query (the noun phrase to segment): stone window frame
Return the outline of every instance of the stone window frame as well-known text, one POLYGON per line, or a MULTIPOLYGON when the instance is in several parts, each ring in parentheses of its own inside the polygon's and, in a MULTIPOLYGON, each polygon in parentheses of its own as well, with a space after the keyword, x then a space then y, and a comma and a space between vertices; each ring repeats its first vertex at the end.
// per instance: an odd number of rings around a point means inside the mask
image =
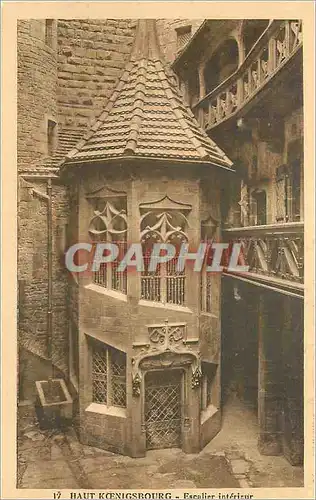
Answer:
POLYGON ((49 114, 45 114, 45 124, 46 146, 46 153, 48 157, 52 157, 55 152, 57 148, 58 136, 58 124, 57 120, 54 116, 49 114))
POLYGON ((182 50, 187 43, 188 43, 192 36, 192 27, 191 23, 186 25, 175 28, 176 33, 177 37, 177 49, 178 51, 182 50))
MULTIPOLYGON (((119 273, 115 272, 115 270, 119 264, 119 260, 125 253, 127 249, 127 234, 128 230, 127 207, 127 198, 126 193, 116 193, 108 188, 107 191, 102 197, 99 193, 97 196, 92 195, 88 195, 87 198, 94 203, 94 206, 102 200, 105 204, 104 210, 116 210, 121 213, 125 220, 126 226, 124 239, 116 239, 112 233, 108 230, 104 231, 104 238, 101 234, 95 238, 93 243, 112 242, 116 243, 121 242, 120 249, 121 254, 115 262, 107 264, 108 263, 101 263, 99 271, 93 272, 93 283, 107 290, 110 290, 127 295, 127 270, 119 273), (114 281, 116 275, 118 286, 114 286, 114 281), (119 203, 119 209, 117 208, 119 203)), ((102 213, 97 208, 94 212, 94 216, 90 219, 89 226, 90 237, 92 221, 102 213)), ((107 213, 107 223, 112 224, 112 222, 116 216, 107 213)))
MULTIPOLYGON (((177 255, 173 259, 168 262, 159 264, 156 271, 151 274, 147 272, 146 267, 147 263, 145 261, 145 270, 141 275, 141 300, 149 301, 166 305, 185 306, 186 302, 186 276, 185 267, 183 271, 176 271, 177 255), (150 287, 154 283, 154 290, 150 287)), ((140 235, 140 240, 143 245, 143 255, 146 255, 145 244, 150 245, 155 242, 160 243, 172 243, 178 238, 188 242, 188 238, 185 232, 189 225, 187 218, 180 210, 172 208, 163 213, 153 204, 152 208, 147 212, 143 213, 141 218, 140 235), (163 217, 165 218, 166 224, 162 224, 162 229, 157 229, 155 225, 152 227, 141 225, 147 216, 153 215, 157 215, 157 221, 163 217), (170 217, 178 217, 183 220, 184 225, 182 229, 173 226, 171 222, 167 220, 170 217), (146 239, 151 233, 158 240, 152 241, 146 239), (163 229, 164 225, 169 227, 163 229)))
POLYGON ((217 368, 215 364, 207 362, 202 362, 202 367, 201 390, 200 405, 202 413, 203 412, 213 405, 212 401, 213 391, 213 385, 216 374, 217 368))
POLYGON ((109 345, 98 339, 91 337, 89 338, 91 375, 91 403, 104 406, 108 408, 118 408, 127 409, 127 353, 109 345), (124 372, 119 374, 118 371, 119 364, 117 360, 120 356, 124 372), (120 391, 115 392, 115 386, 120 387, 123 393, 123 400, 120 391))
POLYGON ((46 46, 51 48, 51 49, 55 50, 57 46, 57 21, 56 19, 46 18, 44 22, 44 41, 46 46))

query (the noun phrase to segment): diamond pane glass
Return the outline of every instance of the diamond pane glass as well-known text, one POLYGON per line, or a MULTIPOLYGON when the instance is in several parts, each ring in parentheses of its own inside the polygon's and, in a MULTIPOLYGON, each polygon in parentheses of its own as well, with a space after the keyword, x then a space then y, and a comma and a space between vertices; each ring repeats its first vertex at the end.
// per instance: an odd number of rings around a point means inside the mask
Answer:
POLYGON ((96 342, 93 347, 92 364, 92 383, 93 387, 92 389, 94 402, 106 404, 107 402, 107 349, 100 344, 96 342))
POLYGON ((147 449, 153 449, 162 448, 179 447, 181 443, 181 404, 180 375, 177 371, 174 375, 171 371, 163 373, 160 372, 147 374, 145 397, 145 409, 146 429, 147 449))

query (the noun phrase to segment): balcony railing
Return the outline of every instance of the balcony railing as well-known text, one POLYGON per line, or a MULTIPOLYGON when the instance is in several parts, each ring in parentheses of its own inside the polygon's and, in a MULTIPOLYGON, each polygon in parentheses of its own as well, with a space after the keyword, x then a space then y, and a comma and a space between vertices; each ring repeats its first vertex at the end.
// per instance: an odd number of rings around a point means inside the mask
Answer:
POLYGON ((234 115, 262 89, 271 79, 297 52, 302 46, 303 39, 302 24, 301 20, 290 20, 288 21, 273 21, 263 33, 251 50, 243 62, 233 74, 208 94, 193 107, 194 114, 196 115, 201 125, 206 129, 214 127, 234 115))
POLYGON ((249 266, 249 277, 257 276, 263 278, 268 278, 275 283, 285 281, 291 283, 301 289, 304 281, 304 222, 291 223, 278 224, 259 226, 253 226, 238 228, 231 228, 224 231, 225 239, 228 242, 240 242, 242 245, 242 254, 244 258, 245 265, 249 266))

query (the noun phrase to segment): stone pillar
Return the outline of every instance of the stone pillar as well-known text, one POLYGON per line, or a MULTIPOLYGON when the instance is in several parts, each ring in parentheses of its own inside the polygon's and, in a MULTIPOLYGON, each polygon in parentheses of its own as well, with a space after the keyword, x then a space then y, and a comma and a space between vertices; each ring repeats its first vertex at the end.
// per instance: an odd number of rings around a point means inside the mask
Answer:
POLYGON ((201 450, 200 441, 200 387, 192 387, 192 372, 190 366, 186 371, 185 375, 184 390, 184 406, 182 430, 182 450, 186 453, 197 453, 201 450))
MULTIPOLYGON (((135 458, 144 457, 146 453, 146 440, 145 429, 143 419, 144 393, 144 378, 142 378, 140 386, 140 394, 134 393, 132 385, 132 375, 130 374, 128 381, 128 394, 127 407, 129 422, 129 455, 135 458)), ((130 327, 129 366, 129 370, 131 367, 132 359, 135 355, 132 345, 137 335, 137 330, 139 310, 138 303, 141 297, 141 285, 139 273, 136 270, 128 272, 128 299, 130 307, 132 321, 130 327)), ((133 243, 139 243, 140 239, 140 224, 139 203, 138 194, 141 181, 140 176, 132 175, 129 191, 128 206, 129 221, 127 241, 133 243)))
POLYGON ((259 308, 259 365, 258 388, 258 416, 259 430, 258 447, 260 452, 264 455, 280 455, 282 450, 281 439, 281 418, 282 406, 281 367, 282 309, 282 302, 283 298, 280 294, 266 291, 261 294, 259 308))

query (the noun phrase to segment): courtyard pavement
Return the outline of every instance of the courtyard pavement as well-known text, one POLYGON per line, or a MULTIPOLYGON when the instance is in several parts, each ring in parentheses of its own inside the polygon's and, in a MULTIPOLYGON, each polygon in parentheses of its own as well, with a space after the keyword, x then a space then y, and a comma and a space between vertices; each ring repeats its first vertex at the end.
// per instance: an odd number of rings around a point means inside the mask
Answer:
POLYGON ((236 399, 232 399, 226 406, 223 416, 223 427, 219 434, 199 454, 189 455, 177 449, 152 450, 147 452, 146 457, 134 459, 86 446, 80 444, 73 429, 69 429, 65 432, 55 431, 40 431, 35 422, 27 427, 20 436, 18 442, 18 488, 65 489, 152 489, 157 490, 175 488, 181 489, 214 488, 280 487, 303 487, 303 468, 291 466, 283 457, 269 457, 260 455, 257 449, 257 424, 255 414, 236 399))

